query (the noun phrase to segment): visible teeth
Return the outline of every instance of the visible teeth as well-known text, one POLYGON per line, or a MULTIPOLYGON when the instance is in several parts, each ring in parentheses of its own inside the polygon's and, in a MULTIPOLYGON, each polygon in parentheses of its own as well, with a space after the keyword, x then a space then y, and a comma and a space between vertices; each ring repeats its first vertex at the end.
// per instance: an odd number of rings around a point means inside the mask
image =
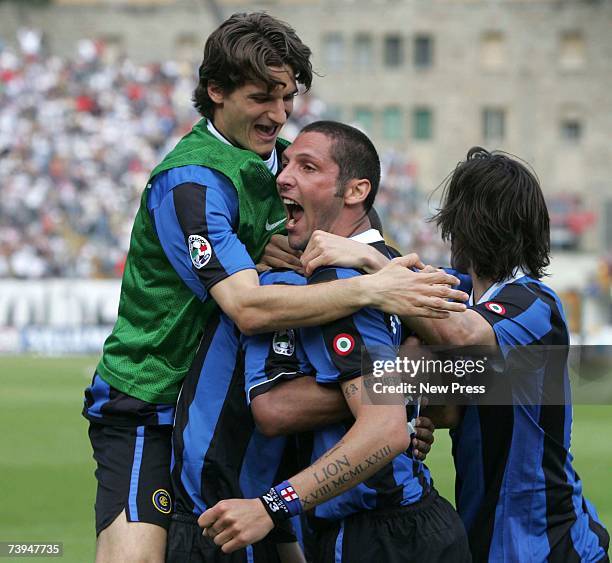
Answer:
POLYGON ((284 204, 289 205, 298 205, 295 201, 288 198, 283 198, 282 200, 284 204))

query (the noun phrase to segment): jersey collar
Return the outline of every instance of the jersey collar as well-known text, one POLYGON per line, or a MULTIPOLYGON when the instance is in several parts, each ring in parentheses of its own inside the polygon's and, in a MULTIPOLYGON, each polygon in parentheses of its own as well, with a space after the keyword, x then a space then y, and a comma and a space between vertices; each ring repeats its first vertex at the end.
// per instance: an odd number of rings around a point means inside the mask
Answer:
POLYGON ((384 239, 378 230, 372 228, 349 238, 351 240, 366 244, 372 244, 378 242, 384 241, 384 239))
MULTIPOLYGON (((278 171, 278 161, 277 152, 275 148, 268 158, 263 161, 266 166, 274 176, 278 171)), ((212 135, 222 142, 228 145, 233 146, 215 127, 211 120, 207 120, 207 128, 212 135)))
MULTIPOLYGON (((495 283, 488 288, 484 293, 479 300, 477 304, 480 304, 489 301, 494 294, 503 286, 514 282, 523 277, 527 275, 522 269, 518 268, 513 275, 499 282, 495 283)), ((472 289, 469 299, 468 304, 470 307, 474 305, 474 294, 472 289)))

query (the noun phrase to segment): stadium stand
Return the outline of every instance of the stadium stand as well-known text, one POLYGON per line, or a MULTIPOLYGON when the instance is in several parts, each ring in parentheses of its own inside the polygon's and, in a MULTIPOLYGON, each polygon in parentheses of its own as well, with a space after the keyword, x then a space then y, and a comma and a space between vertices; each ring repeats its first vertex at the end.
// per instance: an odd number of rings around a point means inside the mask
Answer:
MULTIPOLYGON (((170 61, 147 65, 138 65, 125 58, 110 62, 104 55, 104 44, 86 40, 79 42, 74 61, 48 55, 33 41, 31 33, 25 36, 20 52, 0 47, 0 174, 2 194, 0 201, 0 278, 36 279, 49 278, 120 278, 129 240, 130 226, 149 172, 167 151, 196 121, 197 115, 189 103, 195 79, 191 67, 170 61)), ((446 250, 439 242, 434 227, 422 221, 429 214, 428 203, 416 187, 415 167, 405 155, 386 151, 382 156, 384 172, 379 207, 389 238, 402 250, 418 251, 432 263, 445 263, 446 250)), ((300 100, 285 133, 290 138, 306 123, 325 116, 325 104, 308 95, 300 100)))

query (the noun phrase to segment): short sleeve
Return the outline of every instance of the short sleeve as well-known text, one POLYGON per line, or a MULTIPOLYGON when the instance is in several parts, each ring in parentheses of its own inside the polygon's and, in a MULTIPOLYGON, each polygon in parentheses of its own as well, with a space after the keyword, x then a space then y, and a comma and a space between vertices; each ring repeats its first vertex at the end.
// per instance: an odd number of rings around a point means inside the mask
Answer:
POLYGON ((546 301, 540 298, 536 292, 530 290, 526 285, 513 283, 505 286, 489 300, 472 307, 472 309, 482 316, 492 327, 499 345, 503 348, 541 343, 543 338, 551 331, 551 307, 546 301))
MULTIPOLYGON (((174 269, 198 297, 203 300, 207 298, 209 289, 217 283, 239 271, 254 268, 254 264, 245 247, 236 234, 238 217, 237 212, 237 195, 232 185, 226 180, 211 175, 206 178, 208 185, 186 182, 174 186, 170 189, 159 188, 156 204, 150 207, 150 212, 161 244, 174 269)), ((168 178, 162 178, 160 182, 169 182, 168 178)))
MULTIPOLYGON (((293 329, 288 329, 251 336, 242 335, 241 340, 245 358, 245 391, 249 405, 255 397, 268 391, 277 384, 283 381, 306 375, 312 373, 312 368, 307 361, 299 338, 298 331, 293 329)), ((260 276, 260 285, 302 285, 306 283, 303 277, 291 271, 269 271, 260 276)))
MULTIPOLYGON (((389 321, 382 312, 369 308, 364 308, 352 315, 319 327, 300 328, 300 332, 307 358, 316 371, 317 382, 327 384, 338 383, 361 376, 365 368, 371 366, 374 359, 394 359, 401 336, 393 331, 401 331, 400 323, 395 320, 389 321)), ((348 278, 360 274, 353 270, 328 268, 316 274, 309 280, 309 284, 348 278)))

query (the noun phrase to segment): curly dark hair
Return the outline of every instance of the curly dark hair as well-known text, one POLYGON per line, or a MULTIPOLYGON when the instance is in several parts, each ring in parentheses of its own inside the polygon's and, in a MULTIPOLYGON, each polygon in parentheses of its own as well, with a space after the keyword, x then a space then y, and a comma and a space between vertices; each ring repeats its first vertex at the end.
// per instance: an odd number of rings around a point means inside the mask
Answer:
POLYGON ((234 14, 220 25, 209 37, 205 44, 203 60, 199 68, 199 82, 193 97, 194 105, 201 115, 212 119, 214 104, 208 94, 208 84, 213 83, 221 87, 225 93, 229 94, 249 81, 259 81, 265 83, 271 91, 281 83, 273 79, 269 71, 270 67, 278 68, 287 65, 292 69, 297 82, 304 85, 307 91, 311 85, 313 72, 310 60, 311 52, 310 48, 304 45, 293 29, 287 24, 263 12, 234 14))
POLYGON ((550 233, 549 216, 544 197, 537 178, 525 165, 501 151, 490 152, 480 147, 474 147, 469 150, 466 160, 459 163, 443 188, 442 205, 438 212, 432 219, 440 229, 443 239, 451 241, 453 260, 457 268, 471 266, 477 276, 498 282, 512 276, 518 268, 538 279, 546 275, 545 270, 550 262, 550 233))

